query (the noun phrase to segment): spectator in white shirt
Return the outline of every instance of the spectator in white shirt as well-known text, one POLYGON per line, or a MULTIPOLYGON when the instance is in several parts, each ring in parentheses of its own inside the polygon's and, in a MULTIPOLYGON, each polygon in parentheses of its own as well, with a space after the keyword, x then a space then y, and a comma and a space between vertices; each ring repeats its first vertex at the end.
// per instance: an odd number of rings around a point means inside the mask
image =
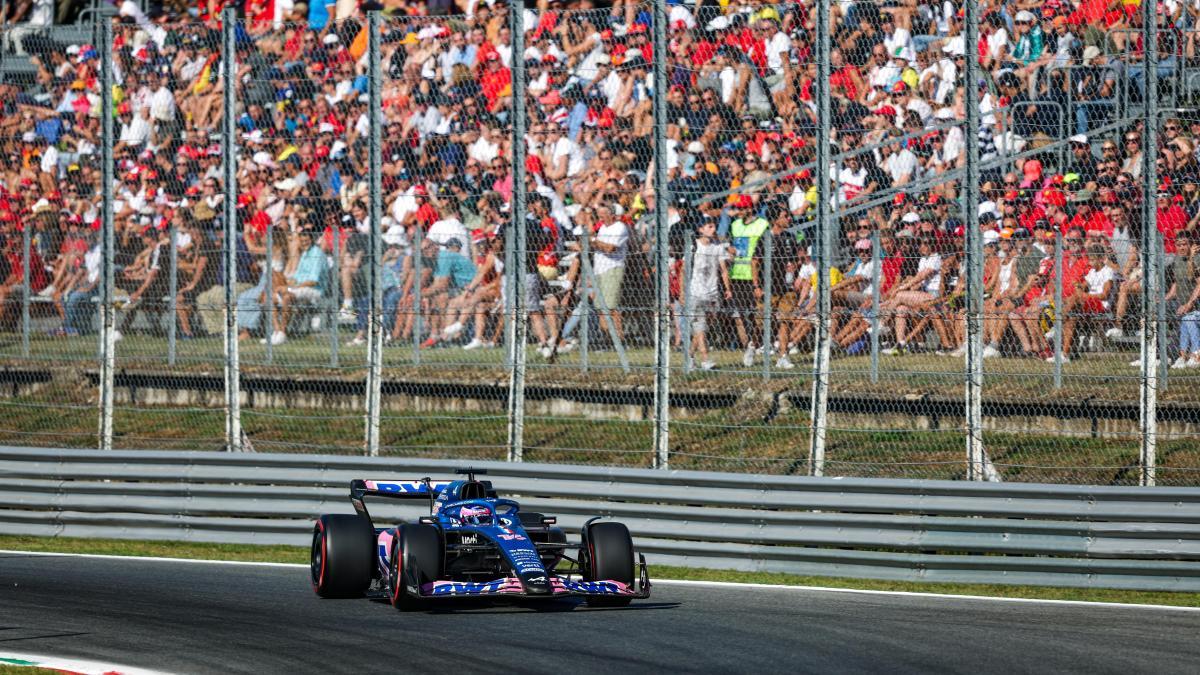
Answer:
POLYGON ((118 154, 127 148, 131 148, 137 151, 141 150, 148 141, 151 133, 151 125, 144 115, 144 110, 135 113, 127 101, 118 106, 118 115, 121 126, 117 144, 114 148, 114 153, 118 154))
POLYGON ((880 17, 880 28, 884 36, 884 45, 889 55, 895 55, 899 53, 909 53, 915 51, 912 37, 910 31, 906 28, 897 26, 895 18, 891 13, 883 11, 880 17))
POLYGON ((700 360, 700 368, 710 371, 715 365, 709 358, 707 339, 707 313, 718 311, 722 298, 728 300, 732 298, 732 289, 728 272, 728 263, 731 258, 729 247, 719 241, 716 236, 717 224, 714 218, 708 217, 698 227, 687 299, 686 314, 692 325, 692 345, 700 360))
POLYGON ((149 92, 149 110, 151 119, 157 123, 174 122, 176 118, 176 104, 174 96, 170 90, 166 87, 158 73, 154 71, 149 71, 146 76, 146 88, 149 92))
POLYGON ((555 182, 564 178, 573 178, 581 172, 585 165, 582 154, 578 146, 565 135, 563 127, 558 124, 551 123, 547 125, 544 152, 548 161, 545 170, 545 177, 555 182))
POLYGON ((909 183, 915 178, 919 163, 916 155, 909 150, 904 142, 895 141, 882 148, 883 160, 881 165, 891 178, 893 187, 902 186, 909 183))
POLYGON ((625 270, 625 264, 630 234, 628 226, 614 215, 613 211, 606 205, 597 207, 597 216, 602 224, 591 237, 590 245, 593 252, 593 273, 599 302, 603 302, 603 308, 610 312, 618 336, 622 335, 621 315, 618 309, 625 270))
MULTIPOLYGON (((1117 271, 1111 266, 1107 265, 1107 253, 1103 246, 1093 245, 1087 249, 1087 257, 1090 268, 1076 289, 1064 289, 1073 292, 1064 302, 1063 312, 1064 316, 1063 327, 1062 359, 1065 363, 1070 361, 1068 356, 1076 328, 1080 320, 1089 320, 1089 316, 1093 317, 1103 315, 1108 312, 1117 271)), ((1048 361, 1053 362, 1052 356, 1048 361)))

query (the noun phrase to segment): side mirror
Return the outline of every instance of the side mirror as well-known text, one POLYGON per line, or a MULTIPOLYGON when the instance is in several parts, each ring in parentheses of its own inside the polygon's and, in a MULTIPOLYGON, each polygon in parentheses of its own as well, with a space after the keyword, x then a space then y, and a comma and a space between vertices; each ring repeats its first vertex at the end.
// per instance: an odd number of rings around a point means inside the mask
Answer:
POLYGON ((436 524, 437 520, 434 516, 421 516, 418 520, 419 524, 427 525, 431 525, 436 524))
POLYGON ((553 516, 542 517, 542 524, 547 526, 556 524, 557 518, 553 516))

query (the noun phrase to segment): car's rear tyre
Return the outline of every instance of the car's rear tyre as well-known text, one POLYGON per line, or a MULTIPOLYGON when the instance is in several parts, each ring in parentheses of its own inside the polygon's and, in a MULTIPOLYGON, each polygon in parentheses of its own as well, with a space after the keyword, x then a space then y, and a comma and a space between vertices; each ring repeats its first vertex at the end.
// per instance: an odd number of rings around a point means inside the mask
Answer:
POLYGON ((328 514, 320 517, 314 526, 310 562, 311 581, 315 592, 323 598, 360 597, 370 585, 374 550, 374 531, 369 521, 360 515, 328 514))
MULTIPOLYGON (((587 540, 587 553, 586 578, 591 581, 606 580, 618 581, 632 588, 634 581, 634 560, 632 540, 626 525, 616 522, 600 522, 589 526, 587 540)), ((630 604, 632 598, 619 596, 590 596, 586 599, 589 606, 600 607, 624 606, 630 604)))
POLYGON ((426 600, 410 593, 406 584, 407 579, 414 581, 418 587, 437 580, 441 575, 441 568, 443 556, 441 537, 437 528, 427 525, 408 524, 398 527, 392 545, 390 560, 390 599, 395 608, 405 610, 423 609, 426 605, 426 600))

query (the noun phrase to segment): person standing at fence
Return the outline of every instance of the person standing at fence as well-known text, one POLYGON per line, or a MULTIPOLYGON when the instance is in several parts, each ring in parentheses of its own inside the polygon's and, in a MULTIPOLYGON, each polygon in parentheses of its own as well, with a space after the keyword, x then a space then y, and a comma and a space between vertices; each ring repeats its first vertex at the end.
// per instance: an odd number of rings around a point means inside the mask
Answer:
MULTIPOLYGON (((356 217, 360 212, 364 217, 356 228, 350 231, 340 263, 341 282, 345 293, 351 296, 356 330, 355 335, 347 342, 347 346, 360 346, 366 344, 366 333, 369 315, 371 295, 368 260, 370 243, 368 237, 362 230, 362 224, 365 224, 365 207, 357 202, 354 207, 356 217)), ((344 313, 344 309, 339 312, 339 317, 344 313)))
POLYGON ((630 229, 623 220, 615 217, 608 205, 597 207, 597 214, 600 224, 599 228, 591 236, 590 245, 593 251, 593 273, 598 302, 603 302, 603 308, 611 314, 617 339, 623 339, 621 314, 618 309, 625 272, 625 264, 630 236, 630 229))
POLYGON ((1178 234, 1175 242, 1176 248, 1176 255, 1171 267, 1174 280, 1164 299, 1179 303, 1175 313, 1180 320, 1179 357, 1172 363, 1171 368, 1200 368, 1200 311, 1196 308, 1200 297, 1200 284, 1197 277, 1200 273, 1200 248, 1193 240, 1193 235, 1186 231, 1178 234))
MULTIPOLYGON (((765 274, 770 274, 772 293, 770 297, 761 297, 760 302, 769 303, 777 330, 777 347, 779 355, 774 367, 785 370, 792 370, 795 366, 788 358, 789 336, 796 318, 798 264, 800 247, 795 235, 786 231, 792 220, 788 210, 783 204, 771 204, 766 212, 770 226, 769 235, 771 239, 771 258, 768 265, 765 246, 757 247, 754 258, 754 266, 761 271, 760 278, 765 279, 765 274)), ((763 334, 763 344, 770 345, 772 336, 763 334)), ((771 357, 764 346, 764 359, 771 357)))
POLYGON ((747 323, 755 314, 758 299, 762 292, 758 271, 753 264, 754 255, 760 239, 769 226, 768 221, 757 214, 753 198, 748 195, 736 196, 731 210, 736 217, 730 226, 731 241, 734 251, 734 258, 730 273, 732 296, 730 303, 738 337, 744 349, 743 366, 748 367, 753 366, 756 344, 747 323))
POLYGON ((701 370, 712 370, 715 366, 709 355, 707 335, 708 329, 707 317, 718 310, 722 297, 727 301, 733 297, 728 263, 731 258, 730 248, 716 238, 717 223, 715 218, 709 216, 704 218, 698 226, 685 311, 686 319, 692 322, 692 352, 699 357, 701 370))

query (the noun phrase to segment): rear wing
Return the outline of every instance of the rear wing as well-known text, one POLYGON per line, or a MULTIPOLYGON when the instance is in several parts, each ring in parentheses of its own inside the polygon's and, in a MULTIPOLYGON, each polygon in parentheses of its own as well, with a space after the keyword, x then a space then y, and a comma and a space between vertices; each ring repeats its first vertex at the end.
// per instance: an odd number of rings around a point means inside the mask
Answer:
POLYGON ((444 489, 450 485, 451 481, 433 481, 429 479, 409 480, 389 480, 385 481, 354 479, 351 483, 351 500, 361 499, 365 496, 378 496, 396 498, 408 498, 435 499, 444 489))
POLYGON ((365 502, 366 496, 376 496, 397 499, 418 499, 427 500, 431 508, 438 495, 451 484, 448 480, 435 482, 428 478, 418 480, 374 480, 352 479, 350 487, 350 500, 356 511, 364 517, 370 518, 365 502))
MULTIPOLYGON (((365 504, 365 497, 382 497, 396 499, 427 499, 432 513, 436 498, 453 485, 454 481, 441 480, 435 481, 429 478, 415 480, 374 480, 352 479, 350 486, 350 499, 356 511, 363 516, 370 517, 365 504)), ((488 497, 496 497, 496 493, 489 481, 481 481, 488 497)))

